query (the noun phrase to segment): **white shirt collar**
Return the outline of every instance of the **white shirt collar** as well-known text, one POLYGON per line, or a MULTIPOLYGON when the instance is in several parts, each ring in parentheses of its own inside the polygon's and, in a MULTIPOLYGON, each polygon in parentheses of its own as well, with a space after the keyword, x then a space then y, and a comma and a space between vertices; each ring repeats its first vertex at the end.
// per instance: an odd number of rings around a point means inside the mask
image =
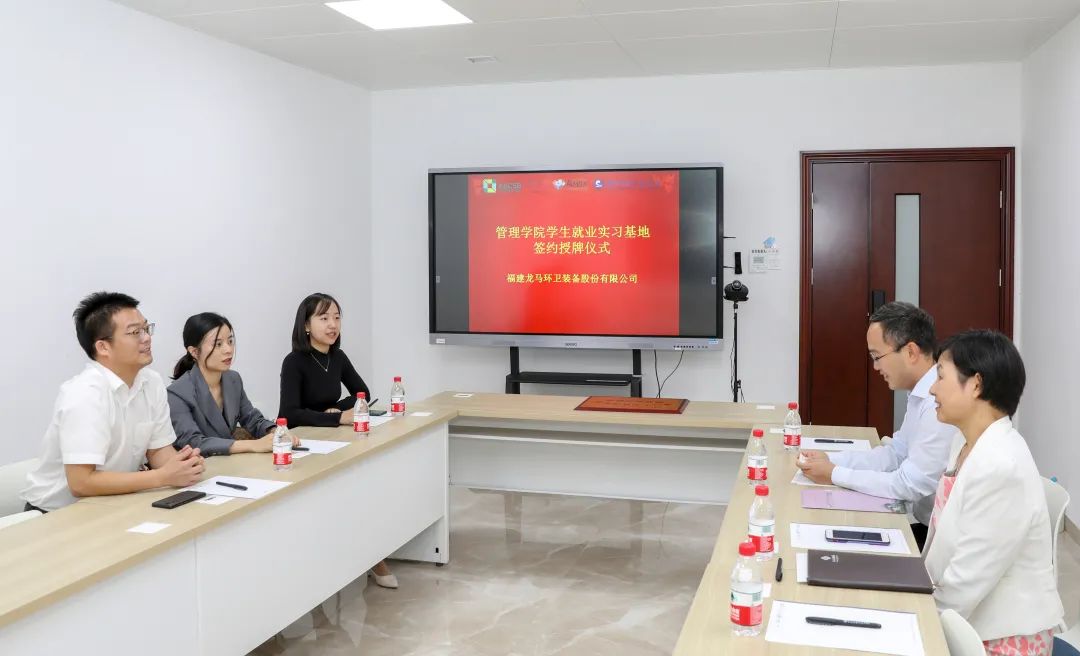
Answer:
POLYGON ((937 379, 937 370, 936 365, 930 368, 920 379, 909 394, 912 396, 925 399, 930 397, 930 388, 937 379))
POLYGON ((128 389, 127 384, 114 372, 95 360, 90 362, 88 366, 95 368, 106 380, 110 388, 114 393, 122 390, 133 395, 137 393, 146 381, 147 377, 145 367, 139 371, 130 389, 128 389))

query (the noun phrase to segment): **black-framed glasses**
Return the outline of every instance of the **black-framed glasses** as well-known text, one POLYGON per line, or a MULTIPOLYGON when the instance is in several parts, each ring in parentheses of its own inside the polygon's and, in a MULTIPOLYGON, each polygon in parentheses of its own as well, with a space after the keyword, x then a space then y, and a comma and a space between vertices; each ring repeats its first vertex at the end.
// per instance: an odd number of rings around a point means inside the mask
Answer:
POLYGON ((901 348, 888 352, 878 355, 868 354, 872 362, 875 363, 888 355, 900 352, 903 349, 901 348))

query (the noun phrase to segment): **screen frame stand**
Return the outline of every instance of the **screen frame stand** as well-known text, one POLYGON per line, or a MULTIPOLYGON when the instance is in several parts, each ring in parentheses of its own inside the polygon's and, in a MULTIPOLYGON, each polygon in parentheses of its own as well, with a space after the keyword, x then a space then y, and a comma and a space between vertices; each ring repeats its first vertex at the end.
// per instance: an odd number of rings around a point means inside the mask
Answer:
POLYGON ((738 317, 739 301, 733 301, 733 342, 732 346, 733 352, 732 386, 733 402, 738 403, 740 394, 742 389, 742 382, 738 375, 738 317))
POLYGON ((589 386, 628 386, 631 397, 642 398, 642 366, 640 349, 632 349, 632 373, 628 374, 520 371, 520 348, 513 345, 510 349, 510 372, 505 378, 505 394, 520 394, 521 383, 532 384, 547 384, 589 386))

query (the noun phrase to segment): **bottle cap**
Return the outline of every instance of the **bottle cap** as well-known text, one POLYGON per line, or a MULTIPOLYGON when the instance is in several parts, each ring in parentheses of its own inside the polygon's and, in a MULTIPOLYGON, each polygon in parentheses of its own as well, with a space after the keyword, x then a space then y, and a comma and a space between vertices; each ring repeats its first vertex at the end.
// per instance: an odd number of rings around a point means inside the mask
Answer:
POLYGON ((798 403, 796 402, 789 402, 788 407, 791 410, 797 410, 798 408, 798 403))
POLYGON ((394 382, 401 382, 402 378, 401 376, 395 376, 393 379, 394 382))
POLYGON ((753 437, 763 437, 764 434, 762 429, 753 429, 752 434, 753 437))
POLYGON ((744 542, 741 542, 738 547, 739 556, 752 557, 757 555, 757 549, 753 542, 748 541, 744 542))
POLYGON ((366 393, 364 392, 358 392, 356 396, 357 396, 358 399, 366 399, 366 393))
POLYGON ((769 496, 769 490, 768 486, 763 484, 758 484, 760 485, 755 486, 755 492, 756 496, 769 496))
POLYGON ((275 423, 279 426, 287 426, 287 422, 286 418, 278 418, 275 423))

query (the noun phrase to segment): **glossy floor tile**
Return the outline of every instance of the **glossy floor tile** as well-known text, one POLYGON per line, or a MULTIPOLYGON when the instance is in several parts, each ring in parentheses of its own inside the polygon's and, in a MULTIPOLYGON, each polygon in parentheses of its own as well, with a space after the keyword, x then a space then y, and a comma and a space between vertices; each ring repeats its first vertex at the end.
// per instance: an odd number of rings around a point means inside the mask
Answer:
MULTIPOLYGON (((494 492, 452 488, 451 563, 446 566, 398 562, 390 563, 402 586, 397 590, 384 590, 360 578, 253 652, 250 656, 600 656, 670 655, 712 549, 724 515, 724 507, 494 492)), ((1080 621, 1080 544, 1064 534, 1059 539, 1060 590, 1069 627, 1080 621)))

